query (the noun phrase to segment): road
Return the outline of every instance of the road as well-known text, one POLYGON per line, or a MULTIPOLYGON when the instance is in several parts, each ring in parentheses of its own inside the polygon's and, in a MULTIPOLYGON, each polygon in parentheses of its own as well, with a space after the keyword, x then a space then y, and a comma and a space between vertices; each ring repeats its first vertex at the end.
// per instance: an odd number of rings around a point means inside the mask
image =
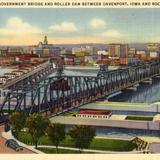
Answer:
POLYGON ((123 120, 119 120, 103 119, 87 118, 83 118, 67 116, 57 116, 50 118, 51 122, 64 124, 67 125, 88 125, 93 126, 110 127, 123 128, 132 129, 136 129, 153 130, 159 130, 160 125, 159 121, 151 122, 153 121, 141 121, 123 120))
POLYGON ((2 132, 4 132, 4 127, 2 124, 0 127, 0 153, 9 154, 7 153, 18 154, 33 154, 34 152, 28 149, 24 148, 23 151, 18 151, 18 152, 10 148, 5 146, 6 139, 3 137, 2 136, 2 132))
MULTIPOLYGON (((121 152, 115 151, 109 151, 101 150, 87 149, 85 149, 81 150, 85 152, 95 153, 99 153, 103 154, 101 153, 106 154, 138 154, 143 152, 141 151, 135 151, 137 150, 130 151, 126 152, 128 151, 121 152)), ((60 146, 57 148, 61 149, 63 149, 75 151, 79 151, 79 149, 78 148, 64 147, 60 146)), ((41 145, 37 146, 40 148, 56 148, 55 146, 41 145)))

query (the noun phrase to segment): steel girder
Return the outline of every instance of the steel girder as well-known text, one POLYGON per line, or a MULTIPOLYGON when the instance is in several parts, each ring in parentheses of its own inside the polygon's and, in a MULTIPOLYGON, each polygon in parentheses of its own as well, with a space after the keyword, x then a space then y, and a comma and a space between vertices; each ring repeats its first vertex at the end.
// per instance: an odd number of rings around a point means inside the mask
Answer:
POLYGON ((35 112, 41 112, 60 113, 74 107, 88 103, 97 99, 104 96, 109 95, 115 92, 119 91, 155 76, 160 75, 160 65, 157 61, 156 63, 147 64, 128 68, 120 69, 109 71, 106 70, 106 67, 101 67, 101 68, 96 77, 88 76, 65 76, 67 75, 56 76, 44 79, 39 82, 27 82, 20 84, 20 83, 10 88, 10 91, 5 98, 0 108, 1 114, 6 108, 8 111, 15 110, 22 110, 26 112, 26 114, 31 114, 35 112), (59 83, 61 85, 55 85, 59 83), (58 88, 54 86, 60 86, 58 88))

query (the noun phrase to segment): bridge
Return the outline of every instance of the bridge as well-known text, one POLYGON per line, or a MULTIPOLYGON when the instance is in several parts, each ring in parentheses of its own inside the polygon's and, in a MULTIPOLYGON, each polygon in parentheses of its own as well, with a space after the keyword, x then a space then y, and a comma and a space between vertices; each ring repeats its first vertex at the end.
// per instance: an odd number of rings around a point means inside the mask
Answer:
POLYGON ((14 111, 23 111, 28 115, 36 112, 41 113, 48 116, 52 115, 52 116, 60 114, 69 110, 80 106, 94 101, 102 97, 110 95, 114 93, 125 89, 133 86, 139 83, 158 76, 160 75, 160 65, 159 61, 155 62, 149 63, 142 65, 108 71, 105 65, 101 66, 97 76, 87 76, 83 75, 79 76, 78 75, 72 76, 68 76, 63 73, 63 68, 58 68, 58 73, 54 76, 50 76, 43 78, 39 81, 34 81, 34 83, 30 83, 26 81, 26 83, 17 83, 9 86, 9 91, 5 97, 5 98, 1 103, 0 110, 1 116, 4 116, 5 112, 10 113, 14 111))
POLYGON ((8 80, 6 83, 0 85, 0 88, 4 90, 7 89, 13 88, 17 85, 19 84, 24 85, 31 83, 37 82, 42 80, 42 79, 50 74, 54 71, 55 71, 55 69, 51 63, 50 62, 47 62, 43 63, 33 68, 33 71, 32 69, 26 73, 25 73, 20 76, 16 77, 13 79, 8 80))

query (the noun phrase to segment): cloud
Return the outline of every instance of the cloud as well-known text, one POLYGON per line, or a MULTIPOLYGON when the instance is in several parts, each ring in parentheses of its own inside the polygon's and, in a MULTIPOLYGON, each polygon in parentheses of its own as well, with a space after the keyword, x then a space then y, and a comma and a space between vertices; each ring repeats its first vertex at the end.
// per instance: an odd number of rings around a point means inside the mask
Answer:
MULTIPOLYGON (((5 26, 0 28, 0 44, 7 45, 27 45, 38 44, 39 41, 43 40, 44 33, 42 32, 46 31, 40 28, 29 23, 18 17, 12 17, 7 20, 5 26)), ((56 35, 51 34, 51 31, 45 32, 45 35, 47 32, 49 43, 57 44, 70 43, 72 44, 77 43, 101 43, 114 42, 121 41, 121 38, 124 37, 121 32, 113 29, 111 30, 106 30, 105 32, 96 34, 90 33, 92 34, 81 34, 83 35, 78 34, 74 34, 74 36, 62 36, 56 35)), ((66 32, 70 33, 73 32, 78 32, 78 29, 74 23, 65 21, 59 24, 56 24, 49 27, 52 31, 60 31, 57 33, 66 32)))
POLYGON ((123 36, 122 33, 116 30, 112 29, 108 30, 104 31, 106 32, 101 33, 101 36, 111 38, 121 38, 123 36))
POLYGON ((90 22, 90 26, 93 28, 105 27, 106 23, 105 21, 101 19, 95 18, 96 19, 92 19, 90 22))
POLYGON ((0 35, 3 36, 19 36, 31 34, 37 34, 42 33, 42 30, 40 28, 32 26, 32 25, 22 20, 21 18, 17 17, 12 17, 8 19, 5 26, 6 27, 0 28, 0 35))
POLYGON ((78 30, 78 29, 74 23, 73 22, 69 22, 65 21, 66 22, 62 22, 62 23, 49 26, 49 30, 50 29, 54 31, 63 32, 77 32, 78 30))

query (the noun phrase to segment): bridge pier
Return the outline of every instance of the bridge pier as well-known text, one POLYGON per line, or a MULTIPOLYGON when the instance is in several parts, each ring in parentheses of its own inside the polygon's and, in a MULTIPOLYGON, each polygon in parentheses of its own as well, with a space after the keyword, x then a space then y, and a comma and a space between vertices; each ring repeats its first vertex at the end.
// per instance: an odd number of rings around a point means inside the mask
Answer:
POLYGON ((160 79, 160 75, 156 76, 153 78, 160 79))
POLYGON ((123 90, 124 91, 137 91, 137 86, 133 86, 129 87, 123 90))
POLYGON ((146 84, 150 84, 151 86, 152 82, 152 78, 150 78, 146 80, 139 83, 146 84))

